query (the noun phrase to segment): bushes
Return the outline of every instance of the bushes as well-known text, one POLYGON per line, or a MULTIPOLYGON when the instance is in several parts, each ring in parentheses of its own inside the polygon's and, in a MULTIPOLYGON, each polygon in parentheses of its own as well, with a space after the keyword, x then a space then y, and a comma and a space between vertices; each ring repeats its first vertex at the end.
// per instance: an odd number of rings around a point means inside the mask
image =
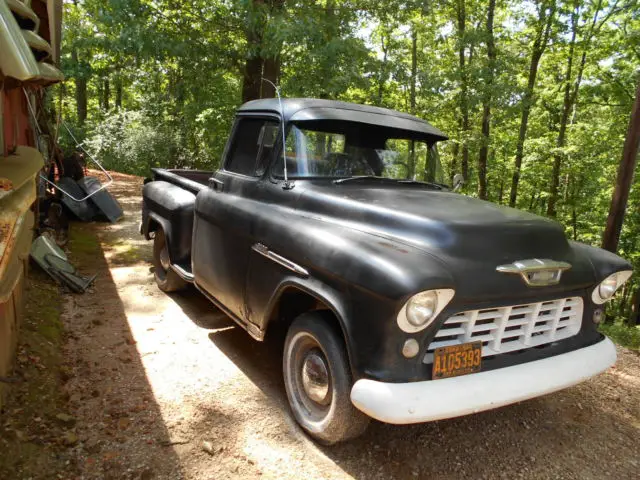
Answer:
POLYGON ((153 119, 138 111, 120 111, 107 116, 91 130, 85 142, 87 149, 106 169, 145 176, 149 174, 151 167, 181 167, 190 165, 194 161, 183 146, 184 142, 179 133, 162 122, 154 122, 153 119))

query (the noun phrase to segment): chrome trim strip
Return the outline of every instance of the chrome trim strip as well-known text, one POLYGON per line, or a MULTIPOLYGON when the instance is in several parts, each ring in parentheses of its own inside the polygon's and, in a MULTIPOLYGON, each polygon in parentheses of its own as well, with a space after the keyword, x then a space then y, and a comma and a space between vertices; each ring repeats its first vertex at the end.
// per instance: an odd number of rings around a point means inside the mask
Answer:
POLYGON ((264 245, 260 243, 257 243, 252 246, 252 250, 275 262, 301 276, 308 277, 309 273, 306 269, 295 263, 271 251, 264 245))
POLYGON ((188 282, 193 283, 195 280, 193 273, 187 271, 178 265, 173 264, 169 267, 175 272, 184 280, 188 282))
POLYGON ((498 272, 502 273, 519 274, 528 286, 546 286, 555 285, 559 283, 563 271, 570 269, 572 267, 570 263, 546 259, 539 259, 535 258, 533 259, 517 260, 510 264, 501 265, 495 268, 498 272))

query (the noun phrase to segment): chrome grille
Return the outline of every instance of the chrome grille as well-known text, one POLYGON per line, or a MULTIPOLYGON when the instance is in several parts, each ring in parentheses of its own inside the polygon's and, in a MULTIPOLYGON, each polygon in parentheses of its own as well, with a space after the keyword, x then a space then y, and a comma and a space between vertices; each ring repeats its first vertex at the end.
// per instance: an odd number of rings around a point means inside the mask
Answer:
POLYGON ((423 363, 433 363, 433 353, 437 348, 482 340, 482 357, 490 356, 534 347, 554 342, 577 334, 580 330, 583 313, 583 300, 578 296, 558 300, 462 312, 448 318, 444 323, 429 346, 423 363))

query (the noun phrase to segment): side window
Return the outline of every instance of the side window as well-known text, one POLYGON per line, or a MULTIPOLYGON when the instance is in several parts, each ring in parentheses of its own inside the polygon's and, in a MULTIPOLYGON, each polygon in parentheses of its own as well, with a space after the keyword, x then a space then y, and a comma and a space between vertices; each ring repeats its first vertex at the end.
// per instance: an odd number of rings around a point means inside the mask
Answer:
POLYGON ((232 146, 228 154, 228 158, 225 169, 228 171, 250 176, 260 176, 264 173, 269 161, 277 138, 278 126, 278 122, 272 120, 268 120, 255 118, 241 118, 235 132, 232 146))

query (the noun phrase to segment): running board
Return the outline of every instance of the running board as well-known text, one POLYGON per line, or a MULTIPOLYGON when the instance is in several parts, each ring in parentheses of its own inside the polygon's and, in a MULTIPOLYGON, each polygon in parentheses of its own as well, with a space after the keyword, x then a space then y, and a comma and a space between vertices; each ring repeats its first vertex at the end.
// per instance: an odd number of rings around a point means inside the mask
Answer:
POLYGON ((182 266, 180 265, 172 264, 171 267, 174 272, 175 272, 185 281, 192 283, 194 282, 195 278, 192 272, 187 270, 182 266))

